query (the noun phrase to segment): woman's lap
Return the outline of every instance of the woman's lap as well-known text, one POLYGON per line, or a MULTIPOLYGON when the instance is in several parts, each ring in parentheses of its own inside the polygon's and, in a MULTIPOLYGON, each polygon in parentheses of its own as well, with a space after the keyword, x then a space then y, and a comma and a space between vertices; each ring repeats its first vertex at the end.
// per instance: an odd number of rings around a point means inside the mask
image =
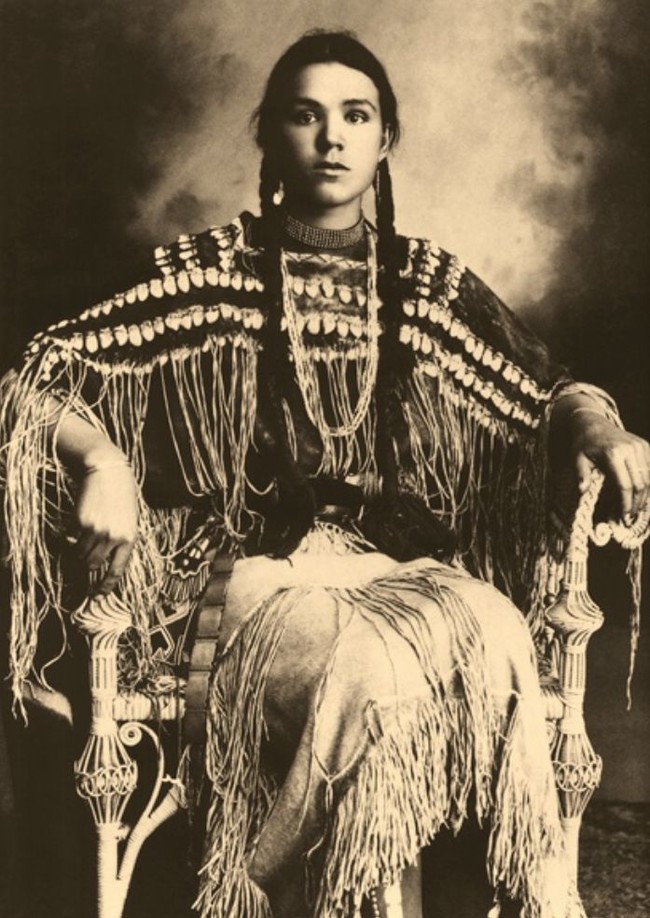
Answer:
POLYGON ((518 761, 530 769, 531 786, 546 794, 549 766, 543 757, 545 737, 530 638, 522 617, 503 595, 456 569, 425 560, 402 566, 383 555, 356 555, 351 558, 299 558, 295 564, 255 558, 237 565, 228 595, 222 638, 222 661, 234 654, 244 660, 256 616, 275 616, 275 645, 261 686, 266 733, 260 766, 277 784, 274 801, 246 858, 248 876, 271 895, 280 889, 293 896, 290 911, 301 894, 308 851, 333 903, 348 895, 345 884, 367 884, 369 875, 386 879, 387 863, 408 862, 444 826, 464 823, 470 799, 480 815, 486 815, 504 727, 517 707, 522 710, 515 742, 518 761), (358 839, 354 853, 337 851, 342 826, 358 839), (403 839, 363 840, 365 818, 375 835, 403 834, 403 839), (380 810, 381 818, 359 815, 364 808, 380 810), (366 863, 355 873, 350 860, 366 863))

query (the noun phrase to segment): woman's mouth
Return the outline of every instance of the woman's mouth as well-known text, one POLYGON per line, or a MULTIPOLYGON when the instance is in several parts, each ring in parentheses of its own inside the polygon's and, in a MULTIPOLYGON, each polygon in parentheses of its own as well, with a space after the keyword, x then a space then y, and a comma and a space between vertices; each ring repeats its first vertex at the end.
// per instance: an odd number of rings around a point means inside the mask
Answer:
POLYGON ((326 174, 333 174, 345 171, 349 171, 350 168, 339 162, 321 161, 314 166, 315 170, 326 174))

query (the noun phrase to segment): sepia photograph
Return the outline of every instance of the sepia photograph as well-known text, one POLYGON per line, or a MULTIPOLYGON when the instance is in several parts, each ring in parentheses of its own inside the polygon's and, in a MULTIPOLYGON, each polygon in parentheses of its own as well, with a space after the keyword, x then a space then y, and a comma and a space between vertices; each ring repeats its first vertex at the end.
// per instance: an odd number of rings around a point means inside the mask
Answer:
POLYGON ((647 622, 649 585, 642 563, 650 522, 650 5, 637 0, 0 0, 0 676, 0 918, 642 918, 650 915, 650 657, 647 622))

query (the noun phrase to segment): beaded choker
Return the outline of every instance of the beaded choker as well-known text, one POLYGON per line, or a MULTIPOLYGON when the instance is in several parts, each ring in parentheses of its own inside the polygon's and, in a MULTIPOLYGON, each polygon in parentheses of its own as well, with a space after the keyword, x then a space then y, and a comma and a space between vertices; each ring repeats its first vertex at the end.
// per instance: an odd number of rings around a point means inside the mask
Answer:
POLYGON ((313 226, 302 222, 287 212, 284 218, 284 229, 288 236, 304 245, 317 249, 329 249, 333 250, 349 248, 360 242, 364 236, 365 226, 363 214, 354 226, 344 229, 331 229, 313 226))

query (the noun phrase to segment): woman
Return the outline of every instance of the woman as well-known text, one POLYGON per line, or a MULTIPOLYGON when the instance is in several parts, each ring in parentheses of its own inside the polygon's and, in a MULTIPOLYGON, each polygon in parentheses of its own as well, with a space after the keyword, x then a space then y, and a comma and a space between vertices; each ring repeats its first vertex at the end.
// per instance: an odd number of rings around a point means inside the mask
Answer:
MULTIPOLYGON (((496 902, 516 901, 530 917, 579 915, 578 899, 563 876, 561 838, 529 629, 510 600, 471 574, 497 583, 535 619, 542 590, 537 562, 544 549, 547 430, 583 484, 595 462, 618 488, 622 513, 635 515, 648 500, 650 446, 622 430, 605 394, 573 383, 480 281, 434 244, 395 235, 388 156, 399 136, 397 104, 385 72, 372 53, 346 33, 316 33, 290 47, 273 69, 258 113, 261 219, 245 214, 230 224, 155 250, 157 268, 137 286, 34 339, 20 374, 5 383, 6 474, 14 592, 12 659, 16 689, 32 667, 42 610, 65 607, 56 537, 65 531, 102 593, 115 592, 133 606, 140 632, 153 616, 159 633, 170 634, 159 610, 197 605, 214 550, 234 558, 208 703, 206 832, 197 908, 207 916, 423 915, 419 854, 441 831, 476 821, 488 832, 487 871, 496 902), (362 217, 362 196, 374 185, 377 230, 362 217)), ((140 647, 139 665, 151 665, 151 648, 140 647)))

